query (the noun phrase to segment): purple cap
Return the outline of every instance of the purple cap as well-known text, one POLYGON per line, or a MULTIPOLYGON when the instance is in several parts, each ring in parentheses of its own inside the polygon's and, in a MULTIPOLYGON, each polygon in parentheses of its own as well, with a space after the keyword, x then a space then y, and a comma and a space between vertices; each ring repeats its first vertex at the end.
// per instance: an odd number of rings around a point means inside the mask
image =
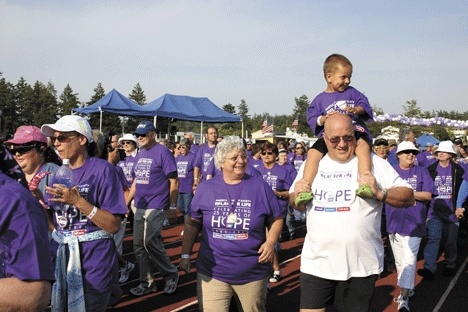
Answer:
POLYGON ((4 143, 11 144, 19 144, 17 145, 31 143, 35 142, 47 144, 48 142, 47 138, 41 131, 38 127, 32 126, 20 126, 16 131, 13 138, 4 142, 4 143))

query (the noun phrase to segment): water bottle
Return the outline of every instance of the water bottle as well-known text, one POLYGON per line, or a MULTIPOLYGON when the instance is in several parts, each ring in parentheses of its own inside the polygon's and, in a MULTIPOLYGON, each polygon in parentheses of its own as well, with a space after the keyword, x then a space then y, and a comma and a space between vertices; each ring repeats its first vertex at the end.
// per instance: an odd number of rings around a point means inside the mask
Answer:
MULTIPOLYGON (((55 184, 62 184, 69 188, 73 187, 73 173, 71 168, 70 167, 69 163, 69 159, 63 159, 62 164, 62 165, 57 171, 55 174, 55 184)), ((68 204, 58 203, 57 204, 57 210, 63 210, 61 211, 65 212, 68 210, 69 206, 68 204)))

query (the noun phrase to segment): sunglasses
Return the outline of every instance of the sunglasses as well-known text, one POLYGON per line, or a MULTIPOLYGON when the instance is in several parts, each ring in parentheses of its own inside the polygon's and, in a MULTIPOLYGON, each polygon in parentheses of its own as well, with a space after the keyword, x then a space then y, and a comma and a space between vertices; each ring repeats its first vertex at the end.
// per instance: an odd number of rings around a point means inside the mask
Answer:
POLYGON ((146 137, 146 134, 135 134, 135 136, 136 138, 143 137, 143 138, 146 137))
POLYGON ((373 148, 377 151, 384 151, 388 150, 388 147, 386 146, 382 146, 384 147, 377 146, 379 147, 375 147, 373 148))
POLYGON ((9 150, 12 155, 16 155, 17 154, 22 155, 26 153, 27 153, 38 146, 34 145, 31 145, 33 146, 20 146, 9 149, 9 150))
POLYGON ((260 154, 264 156, 267 155, 272 155, 275 153, 271 152, 263 152, 260 154))
POLYGON ((336 145, 340 143, 342 138, 345 143, 349 143, 351 142, 356 138, 353 136, 343 136, 341 137, 335 137, 329 138, 327 137, 331 144, 336 145))
POLYGON ((122 143, 120 144, 125 145, 130 145, 134 142, 130 141, 122 141, 122 143))
POLYGON ((415 151, 409 150, 405 150, 398 153, 406 154, 410 154, 417 155, 417 152, 415 151))
POLYGON ((61 143, 68 142, 69 139, 77 136, 76 134, 68 135, 63 135, 63 134, 56 137, 53 136, 49 137, 52 143, 55 143, 56 139, 57 140, 61 143))
POLYGON ((296 147, 296 150, 299 150, 304 148, 300 146, 301 147, 296 147))

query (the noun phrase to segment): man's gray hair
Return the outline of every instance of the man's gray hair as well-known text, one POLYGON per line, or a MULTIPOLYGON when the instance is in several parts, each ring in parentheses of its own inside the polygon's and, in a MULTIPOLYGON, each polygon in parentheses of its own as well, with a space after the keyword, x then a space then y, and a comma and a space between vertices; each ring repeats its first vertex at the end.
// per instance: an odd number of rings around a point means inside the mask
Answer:
POLYGON ((246 152, 243 140, 237 136, 226 136, 222 141, 217 144, 216 149, 214 155, 214 164, 217 169, 221 170, 221 165, 225 160, 227 154, 232 151, 237 150, 246 153, 246 152))
POLYGON ((410 134, 413 133, 412 129, 409 127, 405 127, 401 129, 400 128, 399 135, 399 143, 406 141, 410 134))

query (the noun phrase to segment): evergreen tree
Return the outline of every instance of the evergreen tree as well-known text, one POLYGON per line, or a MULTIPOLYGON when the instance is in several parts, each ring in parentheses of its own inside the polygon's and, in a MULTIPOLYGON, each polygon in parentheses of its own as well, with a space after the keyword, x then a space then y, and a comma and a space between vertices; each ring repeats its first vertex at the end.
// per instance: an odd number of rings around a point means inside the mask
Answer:
POLYGON ((230 103, 229 103, 225 105, 221 108, 225 111, 232 114, 235 114, 236 112, 235 106, 230 103))
POLYGON ((295 98, 295 106, 293 110, 293 116, 298 116, 298 133, 307 133, 309 137, 310 137, 314 136, 311 129, 308 124, 306 118, 306 113, 310 103, 307 96, 303 94, 300 98, 295 98))
MULTIPOLYGON (((124 125, 123 129, 125 130, 122 132, 133 133, 136 129, 136 128, 141 121, 144 120, 148 119, 148 117, 132 116, 125 116, 121 118, 123 118, 124 125)), ((137 83, 134 87, 129 97, 131 99, 137 103, 143 106, 145 105, 147 100, 143 90, 139 83, 137 83)))
POLYGON ((16 123, 18 119, 17 107, 16 106, 14 94, 14 87, 11 83, 6 81, 5 78, 1 77, 3 73, 0 73, 0 131, 1 139, 3 140, 5 135, 15 133, 16 123))
POLYGON ((72 109, 77 108, 78 108, 80 103, 78 98, 78 94, 77 93, 73 93, 73 89, 71 88, 69 84, 67 84, 59 98, 60 100, 58 110, 58 115, 63 116, 72 114, 72 109))
POLYGON ((28 125, 32 124, 32 119, 31 121, 32 114, 34 107, 31 103, 32 101, 33 92, 32 88, 26 81, 22 76, 14 87, 14 97, 16 104, 18 114, 18 118, 15 120, 13 120, 14 125, 14 129, 22 125, 28 125))
POLYGON ((407 117, 421 117, 422 113, 420 108, 419 108, 417 104, 417 100, 412 99, 411 101, 406 101, 407 106, 403 105, 404 115, 407 117))

